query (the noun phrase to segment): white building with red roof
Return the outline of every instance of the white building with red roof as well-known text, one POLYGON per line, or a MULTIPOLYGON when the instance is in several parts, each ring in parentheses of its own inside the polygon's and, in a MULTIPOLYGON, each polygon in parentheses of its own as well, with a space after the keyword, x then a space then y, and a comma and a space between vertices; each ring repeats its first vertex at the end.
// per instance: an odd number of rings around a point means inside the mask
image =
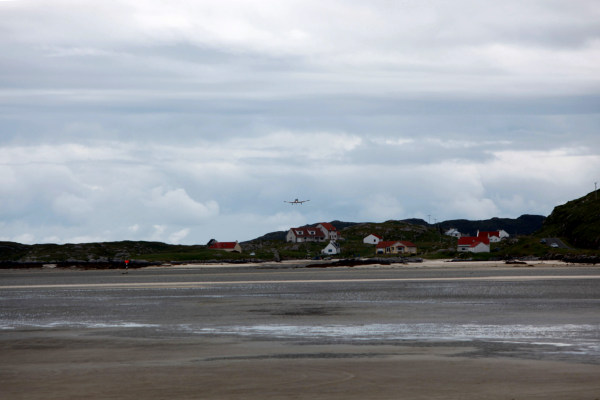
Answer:
POLYGON ((479 231, 478 229, 477 233, 477 237, 487 237, 490 241, 491 243, 495 243, 499 242, 503 239, 509 237, 509 235, 506 231, 502 230, 492 231, 479 231))
POLYGON ((209 248, 212 249, 222 250, 230 252, 235 252, 242 253, 242 249, 238 242, 237 241, 233 242, 218 242, 213 240, 209 245, 209 248))
POLYGON ((339 240, 341 237, 335 226, 334 226, 330 223, 322 222, 324 223, 319 223, 316 227, 318 228, 324 233, 326 240, 339 240))
POLYGON ((288 232, 286 236, 286 241, 289 242, 301 243, 302 242, 321 242, 326 241, 326 237, 324 232, 319 228, 311 226, 305 226, 303 227, 295 228, 291 228, 288 232))
POLYGON ((417 254, 417 246, 411 242, 407 241, 380 241, 376 246, 376 254, 417 254))
POLYGON ((475 253, 484 252, 490 252, 490 239, 484 236, 471 237, 469 236, 465 236, 458 239, 457 251, 462 252, 471 252, 475 253))

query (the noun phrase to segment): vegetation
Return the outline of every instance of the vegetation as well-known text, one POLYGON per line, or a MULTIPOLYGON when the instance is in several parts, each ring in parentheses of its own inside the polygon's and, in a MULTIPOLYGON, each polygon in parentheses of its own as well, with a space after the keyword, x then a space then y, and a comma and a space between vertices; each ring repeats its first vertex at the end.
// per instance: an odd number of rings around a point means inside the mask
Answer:
POLYGON ((587 195, 581 198, 570 201, 563 205, 555 207, 552 213, 545 221, 541 230, 536 235, 540 237, 560 237, 574 246, 579 248, 600 250, 600 201, 599 190, 587 194, 587 195))
MULTIPOLYGON (((398 221, 392 220, 381 223, 355 223, 336 221, 331 222, 338 230, 343 238, 340 242, 342 251, 340 258, 363 257, 382 257, 375 254, 375 245, 363 244, 363 239, 370 234, 375 234, 387 240, 410 241, 417 245, 420 258, 469 258, 477 260, 500 259, 529 256, 544 258, 554 258, 580 256, 597 256, 600 245, 600 200, 596 191, 557 207, 547 219, 541 216, 524 215, 516 219, 494 219, 481 221, 454 220, 432 225, 420 219, 398 221), (491 243, 491 253, 457 253, 456 248, 457 239, 443 234, 450 227, 473 234, 478 230, 489 230, 504 229, 513 235, 510 239, 497 243, 491 243), (584 250, 551 248, 540 241, 543 237, 559 237, 566 243, 584 250), (543 228, 531 235, 532 228, 541 226, 543 221, 543 228), (515 237, 514 232, 528 232, 515 237)), ((171 245, 159 242, 129 241, 77 244, 43 244, 27 245, 11 242, 0 242, 0 262, 39 263, 73 262, 112 263, 126 259, 157 263, 223 261, 302 259, 319 257, 326 243, 289 243, 285 241, 286 232, 272 232, 254 240, 242 243, 243 253, 239 254, 210 249, 204 245, 171 245)))
POLYGON ((498 229, 502 229, 514 236, 519 235, 531 235, 540 229, 546 217, 539 215, 529 215, 525 214, 515 219, 507 218, 493 218, 485 220, 472 221, 463 219, 445 221, 440 224, 443 230, 454 228, 466 235, 475 236, 477 231, 493 231, 498 229))
POLYGON ((182 245, 171 245, 159 242, 133 241, 122 241, 118 242, 87 243, 83 244, 44 244, 26 245, 10 242, 0 242, 0 261, 29 262, 110 262, 125 259, 168 262, 173 261, 191 261, 215 259, 234 259, 243 257, 238 254, 209 249, 207 246, 199 245, 186 246, 182 245))

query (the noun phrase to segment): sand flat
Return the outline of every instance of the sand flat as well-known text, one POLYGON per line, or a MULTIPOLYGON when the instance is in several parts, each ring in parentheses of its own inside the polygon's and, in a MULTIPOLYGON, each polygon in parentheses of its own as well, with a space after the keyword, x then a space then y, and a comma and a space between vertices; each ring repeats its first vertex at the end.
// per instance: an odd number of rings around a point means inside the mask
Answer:
POLYGON ((395 399, 399 398, 456 399, 600 399, 600 291, 598 267, 549 265, 521 268, 484 264, 446 265, 317 269, 236 267, 219 268, 145 269, 121 275, 119 271, 0 271, 0 385, 3 399, 199 399, 395 399))

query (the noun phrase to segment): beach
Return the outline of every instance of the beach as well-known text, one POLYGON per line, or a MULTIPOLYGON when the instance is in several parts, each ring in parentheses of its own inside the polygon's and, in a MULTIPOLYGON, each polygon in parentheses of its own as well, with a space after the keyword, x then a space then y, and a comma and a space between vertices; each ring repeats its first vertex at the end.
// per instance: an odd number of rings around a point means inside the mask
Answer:
POLYGON ((0 385, 4 399, 127 399, 131 398, 224 399, 395 399, 399 398, 458 399, 595 399, 600 397, 600 267, 538 262, 512 266, 501 263, 454 263, 427 260, 422 263, 348 268, 304 268, 303 262, 247 265, 194 265, 146 268, 134 271, 58 270, 0 270, 0 385))

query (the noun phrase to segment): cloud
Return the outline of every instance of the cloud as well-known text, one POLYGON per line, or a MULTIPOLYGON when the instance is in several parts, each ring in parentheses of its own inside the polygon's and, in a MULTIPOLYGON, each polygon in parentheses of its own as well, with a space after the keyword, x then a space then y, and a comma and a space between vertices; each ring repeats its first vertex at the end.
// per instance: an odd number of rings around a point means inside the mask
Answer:
POLYGON ((390 146, 387 140, 345 142, 353 136, 344 134, 326 134, 324 142, 318 142, 320 135, 306 135, 304 143, 287 132, 277 139, 274 132, 250 145, 243 141, 232 140, 220 145, 207 142, 202 146, 171 146, 166 148, 149 144, 122 144, 120 152, 109 152, 107 143, 74 147, 65 145, 31 147, 25 152, 21 146, 4 147, 3 184, 0 198, 6 231, 13 231, 31 241, 51 238, 62 242, 85 238, 101 240, 136 238, 174 242, 201 243, 216 235, 224 240, 246 240, 266 233, 312 222, 340 219, 353 221, 399 219, 431 215, 438 220, 458 218, 486 218, 509 215, 515 217, 523 213, 549 213, 554 205, 569 199, 565 194, 576 192, 589 185, 600 166, 600 156, 589 149, 564 147, 549 151, 506 150, 494 151, 496 144, 492 141, 476 146, 469 142, 455 143, 448 147, 436 141, 429 143, 451 151, 464 147, 489 153, 484 159, 443 157, 423 164, 417 156, 408 161, 398 160, 395 166, 375 148, 370 148, 368 162, 356 162, 352 155, 362 147, 376 145, 383 149, 409 146, 408 152, 427 152, 429 147, 420 148, 412 141, 401 140, 390 146), (332 144, 333 150, 312 153, 312 158, 303 158, 302 148, 305 143, 308 154, 311 142, 332 144), (301 208, 291 209, 282 200, 306 196, 312 200, 301 208), (300 149, 292 161, 294 147, 300 149))
POLYGON ((316 221, 434 217, 438 219, 516 216, 523 212, 548 214, 554 205, 585 194, 598 176, 600 105, 598 67, 600 60, 600 9, 596 1, 506 1, 494 3, 471 0, 418 2, 414 1, 269 1, 256 4, 240 0, 189 2, 138 1, 82 2, 58 0, 50 8, 40 0, 0 2, 0 216, 3 237, 30 241, 149 239, 200 244, 215 236, 223 240, 243 240, 288 227, 316 221), (282 202, 298 196, 312 199, 306 206, 292 210, 282 202))
MULTIPOLYGON (((50 10, 37 2, 18 2, 4 8, 6 16, 0 26, 11 40, 0 41, 14 56, 10 64, 37 70, 36 81, 47 87, 86 88, 86 92, 113 89, 151 89, 165 96, 198 94, 248 96, 285 96, 313 94, 392 93, 463 93, 480 95, 491 91, 510 94, 550 94, 559 86, 561 92, 589 93, 598 89, 594 74, 600 52, 597 23, 600 12, 593 1, 578 1, 566 7, 559 2, 537 1, 524 3, 515 1, 492 4, 470 1, 453 2, 373 2, 367 5, 358 2, 336 1, 327 4, 295 1, 263 3, 259 6, 243 1, 144 3, 125 1, 91 4, 59 0, 50 10), (80 85, 83 75, 94 79, 95 85, 80 85)), ((4 73, 8 88, 27 84, 21 68, 12 68, 4 73)))
POLYGON ((72 223, 80 221, 88 215, 92 214, 94 210, 92 204, 84 198, 68 193, 60 193, 52 200, 52 209, 57 216, 61 218, 64 218, 72 223))
POLYGON ((186 228, 173 233, 169 236, 169 242, 172 243, 182 243, 183 239, 190 233, 190 228, 186 228))
POLYGON ((400 219, 396 216, 404 216, 404 211, 400 202, 399 198, 396 197, 389 194, 381 193, 373 194, 365 198, 363 208, 360 212, 359 215, 362 220, 375 221, 382 221, 390 219, 400 219))
POLYGON ((180 188, 172 190, 167 190, 162 187, 158 187, 151 190, 147 199, 143 199, 143 203, 145 203, 149 212, 153 215, 153 220, 160 221, 166 219, 171 222, 180 223, 193 223, 218 214, 219 210, 218 202, 210 201, 205 204, 196 201, 191 198, 184 189, 180 188))

